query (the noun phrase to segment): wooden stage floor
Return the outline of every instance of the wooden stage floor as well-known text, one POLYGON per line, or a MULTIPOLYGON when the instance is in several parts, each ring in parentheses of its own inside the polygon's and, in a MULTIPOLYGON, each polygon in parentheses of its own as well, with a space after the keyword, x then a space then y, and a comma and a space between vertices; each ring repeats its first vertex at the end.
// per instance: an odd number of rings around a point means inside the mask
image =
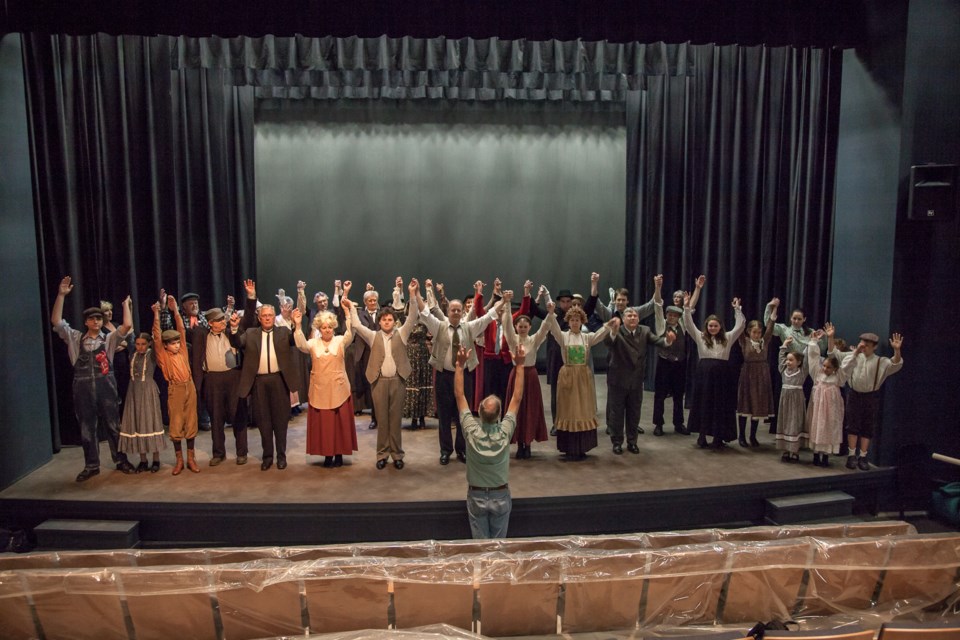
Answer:
MULTIPOLYGON (((160 472, 125 475, 104 464, 99 476, 78 485, 73 478, 83 467, 80 447, 65 448, 48 463, 0 493, 0 504, 30 521, 43 517, 124 512, 188 513, 193 518, 233 508, 234 515, 283 511, 308 519, 332 519, 335 514, 366 514, 375 522, 378 513, 392 519, 422 513, 425 527, 421 535, 376 537, 376 527, 359 539, 405 539, 455 537, 465 531, 466 466, 453 459, 448 466, 440 466, 437 422, 428 418, 426 430, 404 430, 405 469, 375 469, 376 431, 368 429, 369 415, 357 417, 358 451, 339 468, 322 468, 322 457, 305 456, 306 414, 290 422, 286 470, 261 471, 259 432, 249 429, 250 457, 246 466, 236 466, 231 433, 227 437, 228 459, 216 468, 209 467, 210 434, 202 431, 196 442, 201 473, 169 474, 174 458, 172 446, 162 453, 160 472), (457 524, 450 536, 427 525, 432 510, 438 510, 457 524)), ((511 460, 510 483, 515 515, 510 530, 520 535, 608 532, 711 525, 724 522, 749 523, 762 518, 762 497, 855 487, 890 488, 890 470, 850 471, 843 466, 844 459, 834 457, 829 470, 811 466, 811 453, 801 453, 802 464, 783 464, 767 425, 760 426, 760 447, 744 449, 735 442, 719 452, 696 448, 696 436, 676 435, 668 425, 665 437, 652 436, 652 393, 645 393, 641 423, 647 432, 639 437, 640 454, 615 455, 604 431, 605 376, 597 375, 599 444, 583 462, 566 462, 556 449, 556 439, 534 444, 531 460, 511 460), (584 509, 601 511, 604 515, 579 522, 584 509), (737 501, 750 499, 751 508, 737 507, 737 501)), ((330 521, 335 530, 321 537, 332 542, 355 537, 330 521)), ((106 445, 101 444, 101 460, 110 461, 106 445)), ((213 544, 226 541, 215 537, 202 542, 213 544)), ((549 399, 549 390, 544 383, 544 397, 549 399)))

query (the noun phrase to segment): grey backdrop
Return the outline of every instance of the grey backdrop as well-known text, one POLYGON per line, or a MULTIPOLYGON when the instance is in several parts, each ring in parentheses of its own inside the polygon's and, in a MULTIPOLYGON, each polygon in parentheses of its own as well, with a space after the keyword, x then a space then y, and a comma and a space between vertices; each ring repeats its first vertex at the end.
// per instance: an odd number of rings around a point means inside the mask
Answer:
POLYGON ((306 101, 260 102, 257 109, 255 143, 257 270, 260 300, 272 299, 278 285, 292 292, 298 277, 307 281, 309 293, 321 289, 329 293, 335 278, 352 279, 357 287, 372 281, 384 298, 396 275, 430 277, 445 283, 450 297, 466 296, 477 277, 489 283, 499 275, 508 287, 520 290, 524 278, 546 283, 553 292, 562 287, 588 294, 590 271, 600 271, 605 286, 622 283, 624 264, 625 168, 626 138, 621 105, 555 105, 548 103, 479 103, 432 101, 306 101))

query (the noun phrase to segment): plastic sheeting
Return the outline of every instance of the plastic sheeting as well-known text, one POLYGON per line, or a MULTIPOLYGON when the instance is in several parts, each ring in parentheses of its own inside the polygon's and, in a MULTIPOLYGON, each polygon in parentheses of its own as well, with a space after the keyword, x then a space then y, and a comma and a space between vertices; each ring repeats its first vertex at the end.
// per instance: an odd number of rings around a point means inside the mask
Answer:
POLYGON ((650 631, 694 626, 735 625, 775 619, 856 621, 875 629, 882 622, 957 606, 960 595, 960 533, 918 536, 902 523, 832 527, 836 537, 797 535, 824 529, 766 527, 743 530, 475 542, 432 542, 293 548, 45 554, 2 558, 0 574, 0 638, 75 638, 252 638, 393 628, 401 630, 442 623, 488 636, 555 634, 641 628, 650 631), (867 533, 890 532, 866 537, 843 537, 843 533, 867 533), (84 555, 93 561, 82 568, 84 555))

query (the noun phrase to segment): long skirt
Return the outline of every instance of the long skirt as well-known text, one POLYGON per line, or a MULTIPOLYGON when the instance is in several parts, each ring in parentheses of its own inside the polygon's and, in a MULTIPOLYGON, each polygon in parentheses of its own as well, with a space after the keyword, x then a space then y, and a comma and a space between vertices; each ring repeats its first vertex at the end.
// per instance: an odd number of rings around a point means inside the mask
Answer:
POLYGON ((592 374, 586 365, 564 365, 559 372, 557 382, 557 415, 555 421, 558 433, 557 444, 558 449, 569 456, 580 456, 597 446, 597 429, 595 388, 592 374))
POLYGON ((765 361, 745 361, 741 369, 738 387, 737 414, 760 420, 766 419, 773 416, 773 395, 769 364, 765 361))
POLYGON ((312 406, 308 406, 306 451, 307 455, 321 455, 326 456, 349 455, 358 450, 352 397, 348 397, 346 401, 335 409, 318 409, 312 406))
POLYGON ((777 449, 796 454, 802 448, 806 446, 808 435, 805 431, 805 403, 804 392, 802 388, 783 388, 781 392, 777 423, 776 445, 777 449))
POLYGON ((694 379, 694 389, 688 421, 689 431, 700 433, 702 437, 711 437, 728 442, 737 438, 734 398, 734 388, 731 382, 731 373, 729 363, 725 360, 703 358, 697 363, 694 379))
POLYGON ((158 387, 152 378, 144 381, 134 380, 129 383, 120 427, 119 450, 124 453, 151 453, 166 449, 166 437, 162 420, 158 387))
MULTIPOLYGON (((545 421, 543 401, 539 378, 535 366, 524 367, 524 389, 517 416, 517 427, 510 443, 518 443, 529 446, 532 441, 544 442, 548 440, 548 433, 545 421)), ((513 395, 515 386, 516 370, 515 367, 509 374, 507 390, 503 403, 504 409, 508 406, 513 395)))
POLYGON ((810 399, 806 419, 806 431, 809 435, 809 446, 815 453, 838 454, 843 438, 844 403, 838 386, 826 384, 815 384, 810 399))

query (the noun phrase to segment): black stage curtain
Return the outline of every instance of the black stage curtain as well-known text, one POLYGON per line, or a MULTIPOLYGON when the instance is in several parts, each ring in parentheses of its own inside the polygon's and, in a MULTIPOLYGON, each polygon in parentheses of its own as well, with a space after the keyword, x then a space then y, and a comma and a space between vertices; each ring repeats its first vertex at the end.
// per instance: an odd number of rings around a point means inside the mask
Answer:
POLYGON ((794 306, 804 308, 810 323, 820 326, 829 311, 835 168, 842 50, 705 45, 694 47, 694 77, 660 76, 647 78, 647 90, 630 93, 627 100, 628 167, 626 273, 628 286, 648 296, 655 273, 665 274, 665 296, 677 288, 691 290, 696 276, 703 272, 709 277, 699 305, 698 323, 713 312, 732 323, 731 298, 741 297, 747 319, 760 318, 765 304, 773 295, 781 298, 781 322, 794 306))
MULTIPOLYGON (((224 83, 220 70, 171 69, 168 37, 27 35, 23 40, 44 318, 48 328, 49 309, 61 276, 72 275, 76 286, 66 303, 64 317, 78 327, 82 309, 104 299, 114 302, 119 325, 121 300, 128 294, 133 295, 137 331, 148 329, 153 316, 149 308, 160 286, 181 295, 188 287, 200 295, 203 306, 224 305, 225 295, 239 293, 241 280, 254 273, 253 95, 251 89, 224 83)), ((70 391, 71 367, 58 337, 47 332, 55 428, 66 444, 80 442, 70 391)))
POLYGON ((258 38, 240 36, 231 39, 179 37, 171 43, 174 66, 180 69, 202 68, 223 70, 234 84, 257 86, 257 98, 352 98, 506 100, 624 101, 627 91, 643 88, 646 76, 692 74, 692 48, 687 44, 650 44, 576 40, 564 41, 432 38, 284 37, 267 36, 258 38))

